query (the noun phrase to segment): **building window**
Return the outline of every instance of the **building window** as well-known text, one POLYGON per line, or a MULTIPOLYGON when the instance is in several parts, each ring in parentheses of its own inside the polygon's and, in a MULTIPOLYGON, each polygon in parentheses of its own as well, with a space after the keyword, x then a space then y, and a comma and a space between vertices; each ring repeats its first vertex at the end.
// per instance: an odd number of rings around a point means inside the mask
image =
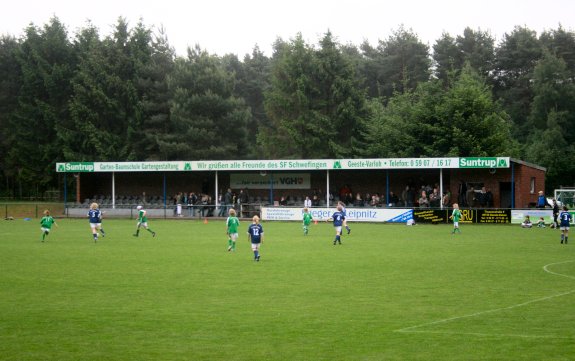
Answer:
POLYGON ((535 188, 536 190, 535 186, 536 186, 535 182, 536 178, 535 177, 531 177, 530 184, 530 193, 533 194, 535 193, 535 188))

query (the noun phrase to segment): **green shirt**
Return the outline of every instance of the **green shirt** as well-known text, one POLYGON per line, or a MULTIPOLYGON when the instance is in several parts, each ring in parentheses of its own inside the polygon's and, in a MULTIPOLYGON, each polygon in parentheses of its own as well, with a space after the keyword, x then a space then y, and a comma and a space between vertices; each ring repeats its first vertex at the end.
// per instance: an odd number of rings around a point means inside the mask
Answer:
POLYGON ((146 210, 140 210, 138 214, 138 222, 145 223, 147 222, 146 210))
POLYGON ((226 222, 228 233, 231 234, 238 233, 239 221, 240 220, 236 217, 228 217, 226 222))
POLYGON ((461 211, 458 209, 454 209, 452 213, 453 221, 458 223, 461 217, 461 211))
POLYGON ((312 221, 312 217, 310 213, 304 213, 303 216, 303 224, 306 225, 310 225, 311 221, 312 221))
POLYGON ((41 220, 40 225, 41 223, 42 228, 51 229, 52 226, 55 222, 54 218, 51 216, 44 216, 41 220))

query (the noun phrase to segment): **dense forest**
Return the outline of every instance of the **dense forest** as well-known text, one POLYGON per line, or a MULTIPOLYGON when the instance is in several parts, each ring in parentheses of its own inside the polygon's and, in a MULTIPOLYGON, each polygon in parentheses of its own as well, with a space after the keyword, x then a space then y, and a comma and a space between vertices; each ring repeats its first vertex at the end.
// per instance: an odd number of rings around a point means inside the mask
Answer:
POLYGON ((257 46, 241 60, 236 54, 214 55, 198 46, 188 49, 186 56, 176 56, 166 34, 141 22, 132 27, 120 17, 110 35, 104 37, 90 23, 72 35, 56 16, 43 26, 30 25, 19 39, 6 33, 0 40, 0 196, 17 197, 41 196, 45 191, 58 188, 55 163, 65 161, 99 161, 372 157, 511 156, 547 167, 547 189, 575 184, 575 34, 561 27, 540 34, 519 25, 497 42, 489 32, 467 28, 460 35, 444 34, 431 46, 424 44, 412 30, 401 27, 376 44, 341 44, 329 30, 314 44, 307 43, 299 33, 289 40, 277 38, 269 58, 257 46))

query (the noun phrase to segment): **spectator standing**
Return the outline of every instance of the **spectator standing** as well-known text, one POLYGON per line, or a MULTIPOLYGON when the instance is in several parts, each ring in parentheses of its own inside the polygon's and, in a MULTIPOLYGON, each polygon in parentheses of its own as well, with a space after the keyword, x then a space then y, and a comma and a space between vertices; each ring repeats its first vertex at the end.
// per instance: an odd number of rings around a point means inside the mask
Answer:
POLYGON ((559 226, 558 222, 559 212, 559 207, 557 202, 555 198, 552 199, 553 215, 553 223, 551 227, 553 228, 557 228, 559 226))
POLYGON ((480 208, 486 208, 487 204, 486 188, 484 187, 482 187, 479 193, 476 193, 476 196, 477 202, 480 208))
POLYGON ((470 207, 474 207, 476 198, 475 197, 475 192, 474 187, 472 187, 467 191, 466 196, 466 202, 469 208, 470 207))
POLYGON ((229 209, 230 207, 233 203, 233 196, 232 192, 230 188, 228 188, 223 198, 223 215, 228 214, 229 209))
POLYGON ((198 200, 198 199, 197 195, 193 192, 190 192, 188 198, 188 207, 189 215, 193 217, 194 215, 195 217, 195 206, 198 200))
POLYGON ((542 190, 538 192, 538 197, 537 201, 536 208, 545 208, 547 205, 547 201, 542 190))
POLYGON ((486 207, 490 208, 493 207, 493 195, 490 189, 491 188, 486 188, 485 197, 485 203, 486 207))
POLYGON ((312 202, 310 198, 308 197, 310 196, 306 196, 305 200, 304 201, 304 208, 311 208, 312 206, 312 202))

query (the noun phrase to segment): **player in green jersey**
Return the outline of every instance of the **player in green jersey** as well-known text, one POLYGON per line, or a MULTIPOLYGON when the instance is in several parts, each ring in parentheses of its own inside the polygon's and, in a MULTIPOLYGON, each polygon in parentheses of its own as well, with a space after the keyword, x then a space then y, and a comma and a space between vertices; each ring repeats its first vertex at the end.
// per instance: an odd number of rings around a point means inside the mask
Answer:
POLYGON ((137 206, 138 214, 138 220, 136 233, 132 235, 138 238, 139 234, 140 227, 144 227, 148 232, 152 233, 153 238, 157 234, 148 227, 147 218, 147 213, 143 208, 141 205, 137 206))
POLYGON ((307 207, 303 209, 303 227, 304 235, 307 235, 308 233, 309 227, 311 223, 314 220, 310 212, 309 214, 309 210, 307 207))
POLYGON ((236 246, 236 242, 238 238, 239 219, 236 216, 236 212, 234 208, 230 208, 229 212, 229 216, 226 221, 226 233, 228 237, 228 251, 235 251, 236 246))
POLYGON ((462 215, 460 208, 459 210, 459 205, 456 203, 453 204, 453 209, 452 214, 449 218, 453 220, 454 230, 450 233, 454 234, 457 230, 458 233, 462 233, 461 232, 459 228, 459 221, 462 215))
POLYGON ((54 219, 50 214, 49 210, 45 210, 43 213, 44 215, 40 221, 42 233, 42 240, 40 241, 44 242, 45 241, 45 237, 50 233, 52 225, 56 225, 58 227, 55 220, 54 219))

